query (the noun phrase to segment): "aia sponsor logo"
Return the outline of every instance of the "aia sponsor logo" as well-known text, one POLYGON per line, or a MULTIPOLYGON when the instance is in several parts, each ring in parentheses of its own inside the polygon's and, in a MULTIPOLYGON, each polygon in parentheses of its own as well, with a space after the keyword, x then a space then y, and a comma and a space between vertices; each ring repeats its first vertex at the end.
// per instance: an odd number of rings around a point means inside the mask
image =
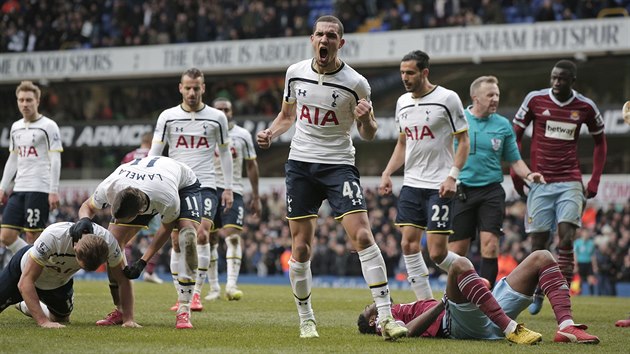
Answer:
POLYGON ((206 137, 202 137, 188 136, 180 135, 175 145, 175 148, 191 149, 210 148, 209 143, 206 137))
POLYGON ((34 146, 18 146, 18 156, 21 157, 39 157, 37 150, 34 146))
POLYGON ((424 125, 420 127, 416 126, 412 127, 405 127, 405 134, 408 140, 422 140, 426 138, 435 139, 435 137, 433 133, 428 125, 424 125))
POLYGON ((310 107, 303 104, 299 119, 304 121, 304 123, 315 125, 323 126, 330 125, 340 125, 336 115, 335 111, 322 109, 318 107, 310 107))

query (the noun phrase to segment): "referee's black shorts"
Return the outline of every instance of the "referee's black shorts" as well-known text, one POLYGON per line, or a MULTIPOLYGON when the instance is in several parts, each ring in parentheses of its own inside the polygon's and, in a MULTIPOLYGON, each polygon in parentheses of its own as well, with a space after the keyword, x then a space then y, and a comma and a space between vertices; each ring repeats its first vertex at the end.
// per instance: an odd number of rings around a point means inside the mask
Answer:
POLYGON ((502 227, 505 214, 505 192, 500 183, 494 183, 489 185, 481 187, 469 187, 461 185, 466 196, 465 201, 457 197, 454 198, 453 229, 454 233, 449 236, 449 242, 461 240, 469 238, 474 241, 479 231, 483 231, 490 232, 498 236, 503 236, 503 231, 502 227))

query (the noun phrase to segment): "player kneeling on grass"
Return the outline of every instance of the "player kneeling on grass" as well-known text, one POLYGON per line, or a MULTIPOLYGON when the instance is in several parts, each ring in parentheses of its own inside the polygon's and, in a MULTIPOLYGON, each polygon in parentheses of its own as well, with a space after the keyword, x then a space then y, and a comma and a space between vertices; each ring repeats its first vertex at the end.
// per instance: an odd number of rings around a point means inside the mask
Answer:
MULTIPOLYGON (((554 342, 565 342, 599 344, 599 338, 585 332, 587 326, 574 323, 571 311, 569 289, 557 263, 549 251, 540 250, 532 253, 507 276, 501 279, 491 293, 475 271, 472 264, 467 258, 461 257, 454 262, 448 275, 445 296, 441 302, 433 299, 421 300, 407 304, 392 305, 392 312, 394 319, 404 324, 409 329, 408 336, 417 337, 436 337, 456 339, 484 339, 493 340, 505 338, 511 342, 519 344, 534 344, 542 340, 541 334, 529 330, 513 321, 528 306, 538 283, 552 306, 559 327, 554 338, 554 342)), ((377 315, 374 304, 367 307, 359 317, 358 324, 360 333, 379 333, 377 315)))
POLYGON ((94 271, 106 261, 111 272, 119 282, 120 289, 125 295, 122 300, 123 314, 123 327, 141 327, 133 320, 133 297, 130 280, 123 275, 124 258, 117 241, 110 232, 97 224, 93 224, 93 232, 74 238, 69 234, 74 224, 69 222, 60 222, 47 227, 33 245, 26 246, 19 250, 0 274, 0 312, 15 303, 17 309, 37 322, 39 326, 47 328, 60 328, 65 327, 62 323, 69 322, 69 316, 73 309, 73 275, 81 269, 88 271, 94 271))

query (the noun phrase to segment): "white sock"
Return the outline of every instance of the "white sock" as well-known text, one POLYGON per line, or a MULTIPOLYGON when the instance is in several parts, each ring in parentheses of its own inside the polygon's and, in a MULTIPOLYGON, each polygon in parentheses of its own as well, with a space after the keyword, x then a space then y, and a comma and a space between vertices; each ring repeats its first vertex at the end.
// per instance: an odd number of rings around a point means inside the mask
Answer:
POLYGON ((220 286, 218 276, 218 243, 210 246, 210 261, 208 270, 207 274, 208 282, 210 285, 211 291, 220 291, 220 286))
POLYGON ((199 245, 199 243, 196 247, 197 250, 198 262, 195 287, 194 294, 200 294, 207 275, 210 262, 210 244, 199 245))
POLYGON ((188 227, 180 230, 179 237, 180 261, 178 272, 178 278, 180 281, 184 279, 193 283, 194 284, 195 275, 198 267, 198 258, 196 250, 196 230, 192 228, 188 227))
POLYGON ((240 235, 234 234, 227 237, 226 240, 227 252, 226 250, 227 273, 227 279, 226 288, 235 288, 240 271, 242 255, 241 241, 240 235))
POLYGON ((404 259, 406 266, 408 275, 408 279, 411 288, 415 293, 417 300, 432 299, 433 295, 429 281, 428 269, 423 259, 422 253, 420 252, 410 255, 404 255, 404 259))
POLYGON ((508 324, 506 328, 503 332, 506 336, 511 333, 515 331, 517 326, 517 322, 513 320, 511 320, 509 324, 508 324))
POLYGON ((16 254, 20 249, 28 245, 28 243, 18 236, 16 240, 11 245, 7 245, 6 248, 11 251, 12 254, 16 254))
POLYGON ((451 251, 448 251, 447 255, 443 261, 439 264, 438 263, 438 267, 448 273, 451 265, 455 260, 461 257, 457 254, 451 251))
POLYGON ((575 325, 573 319, 568 319, 570 320, 566 320, 561 323, 560 322, 559 329, 562 330, 566 328, 566 327, 575 325))
POLYGON ((373 244, 365 249, 358 252, 359 258, 361 262, 362 271, 364 278, 370 289, 378 311, 378 317, 382 319, 391 316, 391 300, 388 285, 386 266, 379 248, 376 244, 373 244))
POLYGON ((177 277, 178 279, 179 258, 179 253, 174 252, 176 251, 172 247, 170 254, 171 258, 170 259, 170 268, 174 287, 178 290, 178 284, 177 277))
POLYGON ((188 266, 186 264, 185 256, 183 252, 176 253, 180 258, 179 262, 178 283, 178 302, 179 304, 178 313, 184 312, 188 312, 190 307, 190 302, 191 302, 195 285, 195 282, 190 274, 186 274, 188 266))
POLYGON ((295 261, 291 258, 289 261, 289 273, 291 285, 300 320, 301 323, 310 319, 314 321, 315 320, 311 302, 312 275, 310 266, 311 262, 309 261, 301 263, 295 261))

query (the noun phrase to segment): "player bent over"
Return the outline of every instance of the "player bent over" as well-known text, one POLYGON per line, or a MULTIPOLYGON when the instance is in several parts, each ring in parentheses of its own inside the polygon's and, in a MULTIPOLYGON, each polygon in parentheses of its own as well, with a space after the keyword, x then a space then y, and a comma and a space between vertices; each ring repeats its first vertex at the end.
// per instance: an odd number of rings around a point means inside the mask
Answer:
MULTIPOLYGON (((155 215, 161 214, 162 222, 153 241, 143 256, 132 265, 124 268, 125 275, 129 278, 134 279, 140 276, 149 259, 165 244, 174 228, 178 228, 179 232, 173 234, 173 255, 179 259, 177 292, 179 303, 176 318, 176 329, 193 328, 190 319, 190 304, 195 283, 195 272, 197 268, 197 255, 196 251, 197 227, 200 222, 200 208, 201 202, 200 185, 194 172, 187 166, 168 157, 150 156, 121 165, 98 186, 90 198, 84 202, 79 211, 80 221, 76 224, 91 226, 90 220, 98 209, 103 209, 111 205, 112 220, 109 225, 109 229, 123 248, 141 229, 145 228, 155 215)), ((110 276, 110 291, 116 308, 105 319, 98 321, 97 325, 113 325, 121 323, 125 311, 121 311, 119 288, 117 281, 110 276)))
POLYGON ((109 271, 118 282, 121 292, 121 307, 124 313, 119 324, 125 327, 141 327, 133 320, 133 308, 134 300, 130 280, 123 275, 124 258, 117 241, 111 233, 97 224, 92 224, 92 231, 77 238, 73 238, 70 231, 74 224, 69 222, 55 223, 46 228, 32 246, 28 245, 20 249, 0 275, 0 312, 13 304, 26 315, 33 318, 39 326, 47 328, 61 328, 66 327, 61 323, 67 323, 73 308, 73 276, 80 270, 93 271, 106 261, 109 271))

